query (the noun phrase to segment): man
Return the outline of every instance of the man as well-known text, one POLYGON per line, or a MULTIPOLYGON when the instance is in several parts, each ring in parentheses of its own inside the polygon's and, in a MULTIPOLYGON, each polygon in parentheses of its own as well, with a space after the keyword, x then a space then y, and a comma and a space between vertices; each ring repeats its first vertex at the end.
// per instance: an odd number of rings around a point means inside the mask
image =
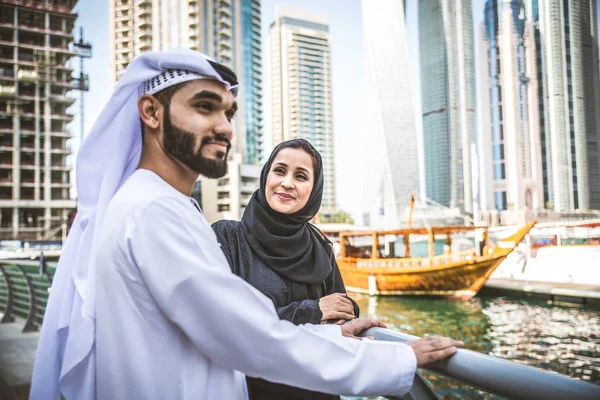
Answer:
POLYGON ((60 391, 66 399, 238 399, 244 396, 243 374, 323 392, 347 394, 401 394, 410 388, 416 366, 452 355, 462 343, 445 338, 425 339, 406 345, 350 339, 366 328, 378 325, 377 321, 359 320, 344 326, 295 326, 278 318, 271 301, 232 273, 198 204, 189 196, 199 173, 213 179, 226 174, 226 160, 233 132, 231 122, 237 107, 234 99, 238 85, 234 73, 197 52, 177 48, 171 51, 144 53, 130 64, 79 153, 77 167, 78 213, 58 267, 41 333, 31 390, 32 400, 55 399, 60 391))

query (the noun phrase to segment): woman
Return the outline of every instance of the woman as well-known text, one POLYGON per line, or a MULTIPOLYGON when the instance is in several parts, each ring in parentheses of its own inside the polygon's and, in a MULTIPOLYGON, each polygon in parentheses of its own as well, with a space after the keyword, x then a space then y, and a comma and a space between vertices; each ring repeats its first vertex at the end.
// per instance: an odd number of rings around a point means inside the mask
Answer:
MULTIPOLYGON (((232 270, 272 300, 280 317, 295 324, 341 323, 359 316, 358 306, 345 295, 345 288, 329 241, 318 229, 309 223, 319 210, 322 198, 324 181, 321 156, 307 140, 295 139, 280 144, 275 148, 261 172, 260 187, 251 198, 241 221, 218 221, 212 225, 232 270)), ((273 383, 248 377, 247 380, 250 400, 282 399, 339 399, 339 397, 273 383)))

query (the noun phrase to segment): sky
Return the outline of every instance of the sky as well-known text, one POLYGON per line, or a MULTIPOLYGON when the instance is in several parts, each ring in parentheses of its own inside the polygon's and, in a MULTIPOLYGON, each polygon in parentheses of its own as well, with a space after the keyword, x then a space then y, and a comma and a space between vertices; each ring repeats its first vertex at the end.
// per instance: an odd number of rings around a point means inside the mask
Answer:
MULTIPOLYGON (((327 19, 330 28, 332 57, 333 113, 336 188, 337 202, 340 209, 351 213, 356 221, 361 214, 361 203, 360 188, 366 166, 361 153, 362 146, 369 138, 368 122, 364 118, 365 83, 364 70, 361 5, 360 0, 262 0, 263 61, 265 108, 264 112, 266 148, 267 156, 271 146, 269 123, 270 119, 269 107, 270 103, 267 54, 266 47, 269 26, 275 17, 276 4, 324 14, 327 19)), ((84 71, 90 75, 90 91, 85 94, 85 125, 87 134, 109 98, 110 94, 108 8, 108 0, 79 0, 76 10, 79 15, 77 22, 77 35, 80 25, 84 27, 84 38, 93 45, 93 58, 85 62, 84 71)), ((420 144, 421 118, 417 13, 417 0, 407 0, 407 21, 411 69, 414 79, 413 96, 415 100, 415 117, 420 144)), ((476 23, 482 20, 485 0, 472 0, 473 16, 476 23)), ((74 136, 79 136, 79 121, 77 117, 71 125, 74 136)), ((77 139, 73 139, 75 149, 77 145, 77 139)))

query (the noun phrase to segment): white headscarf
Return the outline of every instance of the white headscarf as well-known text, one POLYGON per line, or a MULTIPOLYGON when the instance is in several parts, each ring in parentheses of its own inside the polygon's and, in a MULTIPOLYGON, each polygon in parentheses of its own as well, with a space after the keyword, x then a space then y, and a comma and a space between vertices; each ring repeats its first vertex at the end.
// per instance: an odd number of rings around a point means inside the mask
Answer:
POLYGON ((59 392, 68 399, 86 400, 95 398, 95 273, 94 256, 97 244, 94 239, 101 224, 105 209, 116 192, 138 166, 141 153, 141 126, 137 103, 141 94, 154 93, 169 86, 194 79, 214 79, 223 83, 236 96, 238 87, 237 82, 231 84, 217 72, 211 59, 200 53, 187 49, 178 48, 166 51, 144 53, 132 61, 120 79, 113 94, 82 145, 78 154, 76 167, 76 184, 78 196, 77 214, 59 260, 45 314, 40 336, 33 373, 30 398, 35 400, 60 399, 59 392))

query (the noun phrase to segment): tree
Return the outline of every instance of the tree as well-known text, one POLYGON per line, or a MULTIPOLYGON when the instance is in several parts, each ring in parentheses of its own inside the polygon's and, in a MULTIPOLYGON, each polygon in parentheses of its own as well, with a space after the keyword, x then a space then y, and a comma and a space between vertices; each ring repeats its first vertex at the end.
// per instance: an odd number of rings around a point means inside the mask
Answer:
POLYGON ((349 213, 343 211, 339 211, 332 214, 327 214, 323 213, 319 214, 320 223, 337 223, 354 224, 353 220, 349 213))

